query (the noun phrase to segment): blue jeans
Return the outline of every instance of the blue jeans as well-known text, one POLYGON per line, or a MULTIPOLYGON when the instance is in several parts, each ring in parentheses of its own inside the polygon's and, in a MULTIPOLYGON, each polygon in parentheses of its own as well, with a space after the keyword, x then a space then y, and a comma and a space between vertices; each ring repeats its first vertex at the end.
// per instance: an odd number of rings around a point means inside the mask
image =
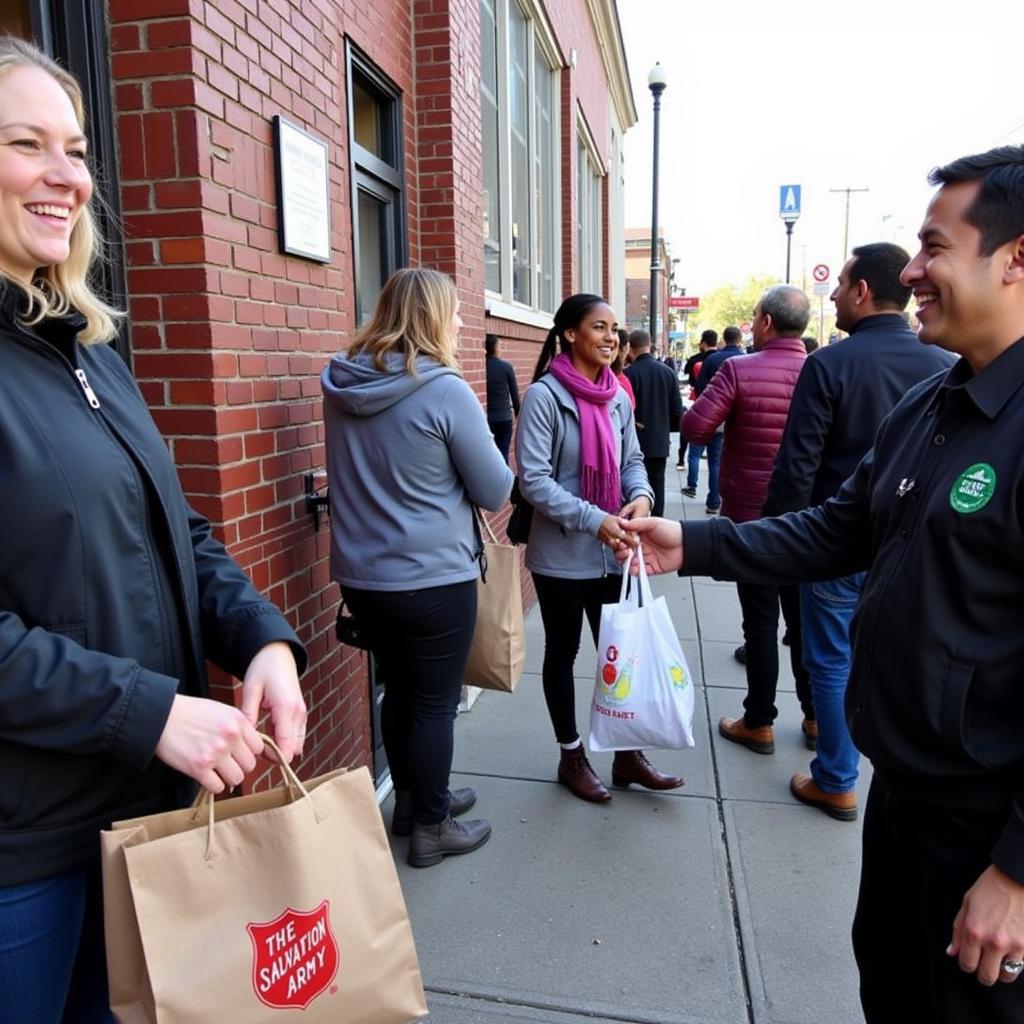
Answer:
POLYGON ((688 451, 687 487, 696 489, 698 482, 699 469, 701 457, 706 449, 708 466, 708 494, 706 502, 706 508, 716 510, 721 506, 721 498, 719 492, 719 468, 724 437, 724 432, 714 434, 707 446, 690 443, 688 451))
POLYGON ((810 766, 811 775, 822 790, 829 793, 843 793, 853 789, 858 776, 859 754, 850 736, 845 718, 844 701, 850 666, 849 627, 866 574, 860 573, 848 577, 801 585, 801 599, 803 664, 809 676, 818 725, 816 756, 810 766))
POLYGON ((109 1007, 104 946, 101 883, 98 863, 29 883, 0 888, 0 1024, 113 1024, 114 1019, 109 1007))

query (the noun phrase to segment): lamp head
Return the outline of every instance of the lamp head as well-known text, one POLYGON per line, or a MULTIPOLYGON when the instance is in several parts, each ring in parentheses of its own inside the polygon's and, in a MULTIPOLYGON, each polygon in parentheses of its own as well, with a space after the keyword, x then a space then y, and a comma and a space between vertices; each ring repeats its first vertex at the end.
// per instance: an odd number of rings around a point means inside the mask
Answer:
POLYGON ((667 85, 667 78, 664 71, 659 62, 650 71, 648 77, 648 86, 653 95, 657 98, 664 91, 667 85))

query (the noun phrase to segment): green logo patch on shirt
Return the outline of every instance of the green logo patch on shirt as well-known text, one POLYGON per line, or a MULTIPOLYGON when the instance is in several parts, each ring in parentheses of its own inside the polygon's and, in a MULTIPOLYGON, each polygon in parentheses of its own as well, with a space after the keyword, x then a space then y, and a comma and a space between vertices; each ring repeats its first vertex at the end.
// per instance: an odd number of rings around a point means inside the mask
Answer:
POLYGON ((995 469, 987 463, 976 463, 963 471, 953 484, 949 497, 951 508, 960 513, 973 513, 984 507, 994 494, 996 483, 995 469))

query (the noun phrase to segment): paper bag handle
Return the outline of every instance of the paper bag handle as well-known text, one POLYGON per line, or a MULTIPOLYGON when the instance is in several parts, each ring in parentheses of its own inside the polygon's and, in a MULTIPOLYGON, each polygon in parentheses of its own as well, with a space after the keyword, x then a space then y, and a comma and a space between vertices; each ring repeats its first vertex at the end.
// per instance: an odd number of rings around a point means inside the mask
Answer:
MULTIPOLYGON (((294 793, 297 788, 302 798, 310 800, 317 822, 322 821, 311 794, 285 759, 275 741, 267 734, 257 733, 273 753, 282 777, 282 781, 291 798, 289 802, 294 802, 294 793)), ((208 833, 207 844, 204 860, 210 860, 214 852, 215 795, 203 787, 192 805, 196 813, 193 817, 197 817, 205 802, 208 812, 208 833)))

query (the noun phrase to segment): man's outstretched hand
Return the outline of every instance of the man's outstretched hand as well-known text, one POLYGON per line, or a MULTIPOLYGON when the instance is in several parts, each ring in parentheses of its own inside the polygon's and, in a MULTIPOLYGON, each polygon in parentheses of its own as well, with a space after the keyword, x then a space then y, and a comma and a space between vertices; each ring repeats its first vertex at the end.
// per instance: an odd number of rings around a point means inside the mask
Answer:
MULTIPOLYGON (((646 570, 653 575, 678 570, 683 564, 682 528, 679 522, 662 518, 641 518, 629 520, 620 520, 620 527, 630 536, 628 541, 620 541, 615 548, 615 557, 623 564, 631 558, 637 541, 641 542, 646 570)), ((632 574, 638 573, 638 566, 634 564, 629 568, 632 574)))

